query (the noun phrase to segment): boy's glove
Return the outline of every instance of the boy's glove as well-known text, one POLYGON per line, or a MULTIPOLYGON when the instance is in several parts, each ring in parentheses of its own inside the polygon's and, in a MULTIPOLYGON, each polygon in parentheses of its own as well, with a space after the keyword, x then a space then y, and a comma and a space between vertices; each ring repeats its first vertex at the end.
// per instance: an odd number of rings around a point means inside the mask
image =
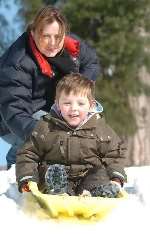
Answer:
POLYGON ((30 192, 31 191, 29 187, 27 180, 26 182, 24 182, 21 184, 19 190, 20 188, 20 192, 30 192))
POLYGON ((108 184, 100 185, 91 189, 90 192, 92 196, 96 197, 101 196, 101 197, 116 198, 119 193, 121 190, 121 186, 118 182, 112 181, 111 180, 108 184))

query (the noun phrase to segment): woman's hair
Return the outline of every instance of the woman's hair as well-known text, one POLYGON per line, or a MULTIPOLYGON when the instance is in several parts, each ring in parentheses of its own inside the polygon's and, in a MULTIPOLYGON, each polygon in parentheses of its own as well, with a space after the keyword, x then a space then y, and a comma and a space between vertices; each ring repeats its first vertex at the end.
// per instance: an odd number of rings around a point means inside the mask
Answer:
POLYGON ((31 31, 35 32, 36 31, 40 34, 45 26, 52 23, 56 21, 59 25, 60 33, 60 38, 62 39, 63 36, 69 31, 69 27, 65 17, 60 11, 60 10, 52 6, 48 5, 39 10, 40 11, 36 14, 34 19, 33 19, 32 23, 29 24, 27 28, 27 31, 31 31))
POLYGON ((87 96, 89 100, 91 100, 95 99, 95 85, 94 81, 89 80, 81 74, 77 73, 72 73, 68 75, 67 75, 60 80, 57 85, 56 90, 56 101, 59 101, 60 96, 63 91, 66 95, 69 95, 72 91, 74 95, 76 95, 81 94, 87 96))

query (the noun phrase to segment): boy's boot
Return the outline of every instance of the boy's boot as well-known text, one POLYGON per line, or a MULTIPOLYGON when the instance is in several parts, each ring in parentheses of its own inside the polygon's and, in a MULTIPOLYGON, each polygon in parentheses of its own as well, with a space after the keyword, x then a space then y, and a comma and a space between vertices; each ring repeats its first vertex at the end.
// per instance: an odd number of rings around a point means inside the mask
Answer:
POLYGON ((68 182, 67 179, 68 177, 66 172, 65 167, 64 165, 56 164, 52 165, 50 165, 47 170, 45 176, 45 180, 47 189, 47 193, 52 194, 60 194, 67 193, 68 182))
POLYGON ((110 182, 110 183, 102 185, 100 185, 91 189, 90 192, 92 196, 96 197, 100 196, 103 197, 116 198, 118 195, 120 191, 120 187, 122 187, 117 183, 110 182))

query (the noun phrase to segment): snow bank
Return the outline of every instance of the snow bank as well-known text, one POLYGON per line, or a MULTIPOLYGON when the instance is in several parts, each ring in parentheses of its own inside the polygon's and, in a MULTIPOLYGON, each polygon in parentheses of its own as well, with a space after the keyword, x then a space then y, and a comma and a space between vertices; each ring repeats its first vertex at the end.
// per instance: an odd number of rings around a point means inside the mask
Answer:
MULTIPOLYGON (((150 175, 150 167, 135 167, 126 169, 129 181, 125 187, 130 190, 132 187, 132 191, 136 192, 136 194, 130 194, 128 199, 121 203, 105 220, 92 223, 80 223, 76 221, 72 222, 66 221, 62 222, 57 220, 47 219, 40 219, 34 216, 32 211, 32 216, 28 214, 24 213, 20 205, 24 198, 24 195, 20 194, 17 189, 15 182, 15 165, 8 171, 0 171, 0 211, 1 229, 5 233, 9 233, 11 232, 17 234, 31 233, 33 230, 36 234, 56 232, 55 234, 59 233, 63 234, 72 233, 100 233, 104 232, 105 234, 109 233, 119 233, 123 234, 132 233, 136 233, 136 234, 144 232, 144 234, 149 234, 149 224, 150 202, 150 182, 147 182, 150 175)), ((37 210, 37 207, 33 208, 37 210)))

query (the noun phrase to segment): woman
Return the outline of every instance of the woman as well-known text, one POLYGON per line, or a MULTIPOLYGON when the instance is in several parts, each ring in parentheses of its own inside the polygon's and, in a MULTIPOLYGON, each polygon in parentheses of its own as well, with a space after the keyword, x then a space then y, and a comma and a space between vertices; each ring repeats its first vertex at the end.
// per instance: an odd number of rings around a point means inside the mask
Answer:
MULTIPOLYGON (((76 36, 68 33, 68 26, 64 17, 58 9, 50 6, 47 6, 39 11, 35 17, 32 23, 28 26, 27 31, 22 34, 8 49, 0 59, 0 110, 2 118, 4 122, 11 132, 13 134, 17 137, 17 141, 24 141, 31 133, 35 127, 37 121, 34 117, 35 113, 39 116, 39 111, 49 112, 50 108, 54 101, 55 91, 56 84, 63 76, 72 72, 79 72, 92 80, 95 80, 99 72, 99 66, 97 57, 94 50, 76 36)), ((8 168, 15 162, 15 153, 18 146, 15 146, 15 150, 11 150, 8 154, 7 160, 8 168)))

